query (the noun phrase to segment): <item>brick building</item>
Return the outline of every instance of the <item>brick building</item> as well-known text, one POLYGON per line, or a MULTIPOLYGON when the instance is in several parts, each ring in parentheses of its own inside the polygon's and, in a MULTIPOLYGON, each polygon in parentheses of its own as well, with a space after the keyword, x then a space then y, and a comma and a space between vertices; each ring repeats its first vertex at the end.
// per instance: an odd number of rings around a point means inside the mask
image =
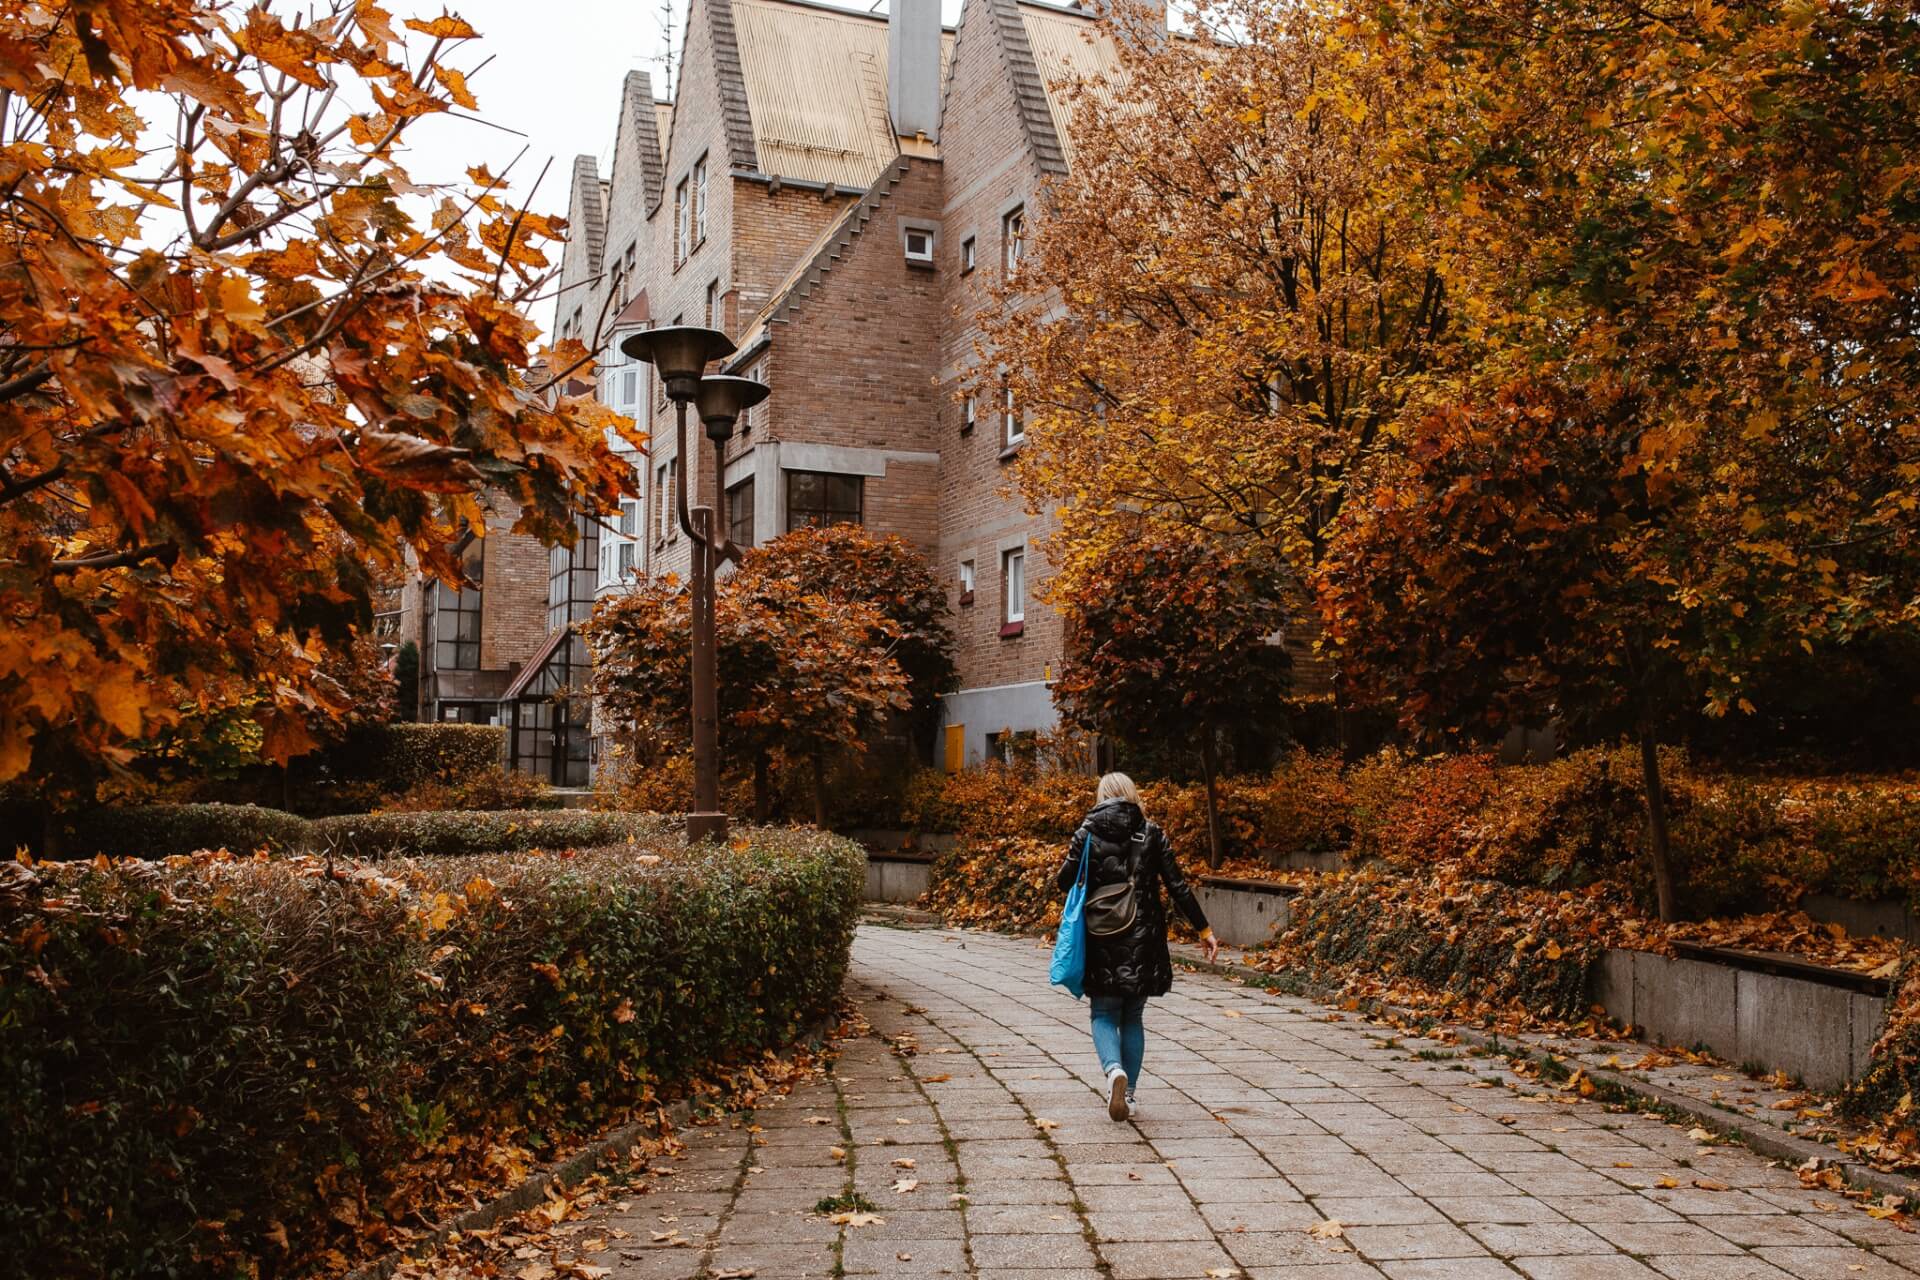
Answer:
POLYGON ((1007 466, 1024 442, 1018 412, 996 397, 963 397, 979 358, 974 317, 1019 264, 1026 221, 1044 178, 1067 171, 1065 80, 1109 65, 1108 52, 1087 13, 1028 0, 966 0, 956 28, 942 28, 938 0, 898 0, 884 17, 806 0, 692 0, 674 102, 657 101, 648 75, 634 71, 622 85, 611 173, 585 155, 575 161, 554 331, 599 345, 598 396, 648 430, 650 452, 633 458, 644 494, 604 526, 584 522, 576 546, 550 551, 507 532, 515 512, 490 510, 487 536, 466 541, 479 589, 460 593, 429 583, 412 590, 404 628, 421 644, 423 717, 508 724, 512 763, 560 785, 583 785, 591 773, 589 725, 583 702, 563 695, 580 681, 586 657, 570 626, 637 572, 687 572, 690 552, 671 512, 688 467, 711 496, 715 460, 694 422, 683 467, 671 408, 649 366, 625 360, 619 341, 648 324, 702 324, 725 331, 739 348, 724 370, 769 382, 775 394, 744 419, 721 464, 732 540, 748 546, 804 524, 850 520, 912 540, 949 585, 961 685, 945 701, 944 761, 950 769, 982 761, 1056 722, 1048 683, 1060 657, 1060 620, 1031 601, 1046 572, 1040 543, 1050 528, 1011 492, 1007 466))

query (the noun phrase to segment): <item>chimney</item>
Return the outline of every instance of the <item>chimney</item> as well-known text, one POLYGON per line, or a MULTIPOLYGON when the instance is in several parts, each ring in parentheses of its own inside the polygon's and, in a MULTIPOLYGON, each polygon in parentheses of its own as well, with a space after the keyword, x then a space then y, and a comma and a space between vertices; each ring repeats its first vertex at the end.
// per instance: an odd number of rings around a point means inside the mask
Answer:
POLYGON ((922 134, 930 141, 938 141, 941 104, 941 0, 891 0, 888 23, 889 73, 889 109, 897 135, 909 138, 922 134))

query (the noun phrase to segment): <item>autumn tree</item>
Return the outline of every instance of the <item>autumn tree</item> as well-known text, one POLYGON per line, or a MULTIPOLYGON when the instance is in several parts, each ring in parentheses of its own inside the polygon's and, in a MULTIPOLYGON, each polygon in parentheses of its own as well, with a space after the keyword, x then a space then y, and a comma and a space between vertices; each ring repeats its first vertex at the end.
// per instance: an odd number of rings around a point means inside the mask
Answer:
POLYGON ((1657 744, 1679 710, 1748 714, 1757 666, 1789 646, 1812 654, 1920 621, 1920 435, 1914 317, 1920 314, 1920 176, 1904 158, 1916 146, 1915 17, 1769 3, 1732 9, 1614 4, 1525 7, 1492 1, 1402 10, 1478 109, 1435 158, 1436 184, 1460 192, 1447 232, 1470 271, 1483 356, 1458 404, 1423 421, 1367 502, 1352 506, 1324 587, 1343 664, 1356 685, 1396 697, 1411 720, 1501 722, 1525 707, 1640 742, 1659 911, 1676 915, 1657 744))
POLYGON ((0 605, 0 777, 71 796, 198 713, 250 704, 266 759, 279 761, 314 744, 310 717, 345 712, 348 691, 324 672, 327 651, 370 631, 373 581, 415 568, 457 580, 449 548, 461 518, 478 524, 477 489, 498 486, 520 504, 522 532, 564 539, 580 506, 607 511, 632 481, 604 437, 628 424, 588 400, 552 398, 531 367, 569 368, 586 358, 577 342, 545 352, 524 307, 549 273, 545 246, 563 231, 557 221, 507 204, 501 179, 476 166, 463 190, 416 187, 397 158, 414 121, 477 106, 465 80, 475 31, 455 16, 397 23, 369 0, 289 14, 208 0, 129 0, 111 5, 11 5, 0 19, 0 605))
POLYGON ((1067 88, 1069 173, 1050 182, 1029 221, 1022 261, 980 320, 983 336, 974 393, 990 405, 1009 393, 1025 424, 1018 482, 1037 509, 1061 508, 1063 538, 1098 564, 1101 542, 1136 523, 1275 547, 1302 581, 1324 552, 1338 513, 1396 428, 1445 391, 1455 364, 1449 265, 1436 243, 1436 196, 1408 156, 1412 139, 1439 123, 1429 86, 1435 71, 1406 40, 1342 6, 1298 6, 1271 0, 1218 0, 1194 12, 1195 39, 1166 39, 1162 8, 1119 4, 1101 26, 1117 52, 1113 71, 1067 88))
MULTIPOLYGON (((770 807, 770 765, 774 756, 807 761, 812 771, 815 824, 826 826, 825 764, 841 752, 862 750, 863 737, 909 705, 908 682, 889 652, 896 638, 893 625, 870 603, 815 594, 788 580, 735 574, 718 584, 714 611, 721 752, 754 770, 755 821, 766 821, 770 807)), ((593 655, 591 686, 598 714, 614 724, 638 726, 661 740, 684 741, 690 733, 691 596, 672 575, 642 579, 626 592, 603 600, 582 629, 593 655)))
POLYGON ((890 626, 869 640, 886 649, 908 682, 915 733, 925 743, 938 721, 941 695, 952 690, 957 677, 946 592, 923 555, 898 534, 877 535, 857 525, 841 524, 792 530, 743 555, 736 574, 743 588, 771 580, 790 582, 804 593, 871 605, 890 626))
POLYGON ((1210 866, 1222 861, 1217 790, 1220 736, 1250 715, 1275 714, 1288 688, 1289 658, 1278 639, 1290 616, 1284 599, 1286 578, 1272 550, 1255 544, 1233 552, 1195 535, 1144 535, 1118 539, 1098 553, 1064 565, 1050 588, 1050 599, 1064 614, 1067 641, 1054 696, 1065 717, 1075 725, 1127 742, 1177 746, 1196 753, 1206 787, 1210 866))

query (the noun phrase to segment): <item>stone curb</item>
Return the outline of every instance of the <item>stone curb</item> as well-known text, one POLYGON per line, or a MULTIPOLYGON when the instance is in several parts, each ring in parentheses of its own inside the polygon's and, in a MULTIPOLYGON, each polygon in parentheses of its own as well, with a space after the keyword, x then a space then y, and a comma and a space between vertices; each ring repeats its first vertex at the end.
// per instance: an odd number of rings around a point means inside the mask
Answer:
MULTIPOLYGON (((1812 1158, 1831 1164, 1849 1184, 1880 1194, 1906 1197, 1920 1206, 1920 1180, 1885 1172, 1844 1156, 1834 1147, 1805 1138, 1743 1126, 1739 1117, 1683 1092, 1604 1068, 1578 1062, 1589 1078, 1617 1092, 1682 1115, 1714 1133, 1736 1141, 1759 1154, 1798 1165, 1812 1158)), ((1505 1056, 1519 1055, 1535 1061, 1567 1061, 1531 1044, 1485 1033, 1454 1023, 1445 1023, 1446 1028, 1464 1042, 1505 1056)), ((1174 944, 1175 960, 1186 967, 1223 976, 1245 979, 1250 971, 1239 963, 1208 962, 1191 945, 1174 944)), ((1365 1002, 1373 1008, 1416 1021, 1428 1015, 1379 1000, 1365 1002)))
MULTIPOLYGON (((455 1214, 398 1249, 348 1272, 342 1280, 387 1280, 409 1259, 444 1244, 453 1234, 488 1229, 543 1202, 549 1187, 564 1187, 583 1180, 615 1153, 647 1138, 691 1124, 692 1101, 684 1098, 665 1107, 655 1117, 633 1121, 599 1137, 575 1154, 543 1167, 492 1200, 455 1214)), ((820 1048, 839 1019, 831 1017, 812 1024, 790 1047, 820 1048)))

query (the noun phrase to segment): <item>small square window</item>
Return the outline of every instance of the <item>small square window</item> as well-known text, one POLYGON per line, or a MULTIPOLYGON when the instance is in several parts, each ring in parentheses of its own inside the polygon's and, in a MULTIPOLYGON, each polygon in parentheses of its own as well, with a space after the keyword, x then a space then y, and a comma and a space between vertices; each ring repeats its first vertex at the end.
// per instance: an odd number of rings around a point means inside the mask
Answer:
POLYGON ((962 434, 972 432, 977 425, 978 397, 970 394, 963 399, 963 414, 961 428, 962 434))
POLYGON ((918 228, 909 228, 904 231, 905 257, 910 263, 932 264, 934 260, 934 236, 931 231, 918 228))
POLYGON ((968 236, 962 241, 960 249, 960 269, 963 274, 973 271, 976 265, 976 237, 968 236))

